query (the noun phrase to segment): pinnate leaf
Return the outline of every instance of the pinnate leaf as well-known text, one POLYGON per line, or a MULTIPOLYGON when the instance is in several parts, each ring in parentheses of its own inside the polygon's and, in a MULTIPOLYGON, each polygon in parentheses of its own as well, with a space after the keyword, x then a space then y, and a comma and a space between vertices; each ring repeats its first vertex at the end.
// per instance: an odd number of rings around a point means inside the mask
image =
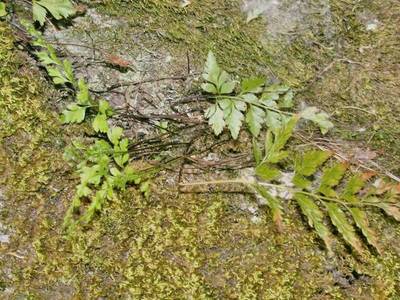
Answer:
POLYGON ((208 120, 209 125, 211 126, 214 132, 214 134, 218 136, 222 132, 224 127, 225 127, 224 114, 223 110, 219 107, 218 103, 210 106, 207 110, 205 116, 208 120))
POLYGON ((75 14, 75 10, 70 0, 34 0, 32 4, 33 6, 33 17, 35 21, 37 21, 42 25, 44 24, 46 15, 47 14, 46 10, 49 11, 52 16, 57 20, 59 20, 63 18, 67 18, 75 14))
POLYGON ((355 222, 357 226, 365 237, 369 244, 373 246, 378 252, 378 253, 382 254, 382 252, 378 243, 378 239, 376 234, 369 225, 368 219, 366 213, 359 208, 357 207, 351 207, 350 211, 355 222))
POLYGON ((121 137, 123 133, 123 129, 120 127, 112 127, 112 128, 108 130, 107 134, 108 138, 113 145, 117 145, 118 144, 121 137))
POLYGON ((262 164, 257 166, 255 170, 257 176, 258 176, 264 180, 268 181, 276 179, 280 177, 281 176, 281 172, 270 164, 266 163, 262 163, 262 164))
POLYGON ((109 128, 107 121, 107 118, 105 114, 97 114, 93 121, 92 125, 93 129, 97 132, 106 133, 108 132, 109 128))
POLYGON ((307 217, 309 225, 314 228, 319 236, 324 242, 329 252, 332 253, 331 244, 332 246, 331 236, 328 228, 323 222, 323 213, 315 203, 307 196, 301 193, 295 193, 294 197, 299 205, 301 210, 303 214, 307 217))
POLYGON ((246 114, 246 121, 249 127, 250 132, 251 132, 254 137, 258 137, 259 134, 263 124, 265 116, 265 112, 260 108, 256 106, 252 105, 251 104, 246 114))
POLYGON ((332 222, 344 238, 358 253, 362 254, 363 252, 362 246, 360 241, 356 235, 354 229, 352 225, 348 223, 347 219, 345 214, 336 203, 325 203, 328 211, 329 216, 332 222))
POLYGON ((242 80, 241 85, 241 93, 245 94, 246 93, 259 93, 261 92, 265 82, 265 79, 260 77, 249 77, 251 78, 246 78, 242 80))
POLYGON ((306 152, 301 158, 297 158, 295 164, 295 169, 296 173, 301 174, 299 175, 309 176, 313 175, 317 170, 319 166, 321 166, 331 155, 331 153, 326 151, 318 150, 313 150, 306 152))
POLYGON ((257 192, 260 195, 265 199, 268 207, 270 208, 273 218, 274 221, 277 226, 278 231, 281 232, 283 231, 282 212, 282 208, 278 199, 274 197, 268 192, 266 188, 260 185, 256 184, 252 186, 257 192))
POLYGON ((343 177, 347 169, 347 164, 343 163, 337 163, 332 166, 332 167, 325 169, 322 177, 319 189, 319 192, 323 194, 328 197, 334 197, 337 195, 336 193, 332 188, 338 185, 340 181, 343 177))
POLYGON ((66 110, 64 110, 61 119, 64 124, 71 123, 81 123, 85 118, 86 108, 88 107, 80 106, 75 103, 68 105, 66 110))
POLYGON ((329 117, 327 113, 321 111, 315 107, 309 107, 307 108, 301 112, 301 117, 307 120, 309 120, 313 122, 319 126, 322 134, 326 134, 329 130, 330 129, 334 127, 333 122, 329 121, 329 117))

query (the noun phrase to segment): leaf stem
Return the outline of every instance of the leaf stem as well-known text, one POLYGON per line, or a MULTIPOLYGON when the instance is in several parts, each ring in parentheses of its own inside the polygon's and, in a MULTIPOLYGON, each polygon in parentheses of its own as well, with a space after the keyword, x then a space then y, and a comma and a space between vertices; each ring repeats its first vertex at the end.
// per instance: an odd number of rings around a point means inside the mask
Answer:
POLYGON ((285 186, 276 184, 266 183, 259 183, 255 181, 245 180, 247 179, 241 179, 221 180, 203 181, 188 183, 180 183, 179 186, 191 186, 210 185, 233 184, 243 184, 251 187, 252 185, 257 184, 263 186, 289 190, 291 192, 296 193, 300 193, 314 198, 315 199, 328 201, 335 202, 344 206, 348 209, 348 206, 360 206, 373 205, 369 203, 347 203, 338 199, 315 194, 308 192, 299 190, 285 186))
POLYGON ((235 96, 228 96, 222 95, 224 96, 217 96, 215 97, 216 99, 221 98, 225 98, 237 101, 239 101, 253 105, 264 109, 267 110, 273 111, 280 114, 284 114, 292 116, 296 114, 284 111, 274 108, 258 103, 246 100, 244 98, 235 96))

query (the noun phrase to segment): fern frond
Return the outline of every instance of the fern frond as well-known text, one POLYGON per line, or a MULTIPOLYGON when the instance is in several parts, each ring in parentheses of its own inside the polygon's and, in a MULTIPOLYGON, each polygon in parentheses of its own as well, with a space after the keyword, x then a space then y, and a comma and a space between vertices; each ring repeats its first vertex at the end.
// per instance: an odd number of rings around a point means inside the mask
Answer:
POLYGON ((329 216, 332 222, 344 238, 358 253, 363 254, 362 246, 360 241, 356 235, 355 231, 352 225, 348 223, 347 219, 345 214, 336 203, 325 203, 328 211, 329 216))
POLYGON ((260 195, 266 200, 267 205, 270 209, 272 214, 273 220, 276 225, 279 232, 283 232, 282 212, 282 208, 278 199, 274 197, 268 192, 266 188, 260 185, 254 183, 253 187, 258 193, 260 195))
POLYGON ((318 167, 322 165, 331 155, 329 152, 320 150, 313 150, 306 152, 303 156, 295 160, 295 169, 296 173, 297 173, 304 176, 311 176, 317 171, 318 167))
POLYGON ((272 166, 271 164, 267 163, 262 163, 255 168, 255 172, 257 176, 266 181, 269 181, 277 179, 281 176, 281 174, 280 170, 272 166))
POLYGON ((288 140, 292 135, 298 120, 296 116, 289 119, 284 123, 280 129, 274 132, 268 131, 266 138, 265 145, 265 156, 264 161, 270 163, 277 163, 284 159, 288 156, 288 151, 281 151, 285 146, 288 140))
POLYGON ((380 203, 375 204, 379 207, 383 210, 384 210, 386 214, 394 218, 395 220, 400 222, 400 210, 398 206, 395 205, 397 204, 391 203, 380 202, 380 203))
POLYGON ((332 247, 331 249, 332 242, 330 232, 327 226, 323 222, 323 213, 311 198, 301 193, 295 193, 294 197, 299 205, 303 214, 307 217, 309 225, 314 228, 319 236, 324 242, 329 252, 332 253, 332 247))
POLYGON ((337 163, 332 166, 332 167, 325 169, 324 173, 323 174, 318 192, 328 197, 336 197, 337 193, 333 190, 334 187, 338 185, 340 181, 343 177, 347 169, 347 164, 343 163, 337 163))
POLYGON ((294 167, 295 171, 295 175, 292 182, 296 186, 302 189, 306 189, 310 186, 312 182, 305 177, 310 176, 317 172, 318 167, 322 165, 331 155, 329 152, 318 150, 307 151, 303 156, 300 156, 295 159, 295 163, 294 167))
POLYGON ((341 196, 341 198, 345 199, 346 201, 351 202, 358 201, 358 200, 355 196, 365 185, 366 181, 363 178, 361 174, 357 174, 350 178, 345 187, 341 196))
POLYGON ((378 243, 378 239, 375 232, 369 227, 369 224, 368 219, 366 213, 359 208, 355 207, 349 209, 353 218, 357 226, 361 231, 364 236, 370 245, 371 245, 381 254, 382 252, 378 243))
MULTIPOLYGON (((378 239, 374 230, 370 228, 367 215, 364 211, 357 207, 353 207, 349 209, 354 221, 366 239, 368 243, 374 247, 380 254, 381 250, 378 243, 378 239)), ((367 174, 357 174, 351 177, 347 183, 341 195, 341 198, 350 203, 358 203, 361 201, 357 198, 356 194, 358 194, 365 185, 367 180, 374 174, 369 173, 367 174)))

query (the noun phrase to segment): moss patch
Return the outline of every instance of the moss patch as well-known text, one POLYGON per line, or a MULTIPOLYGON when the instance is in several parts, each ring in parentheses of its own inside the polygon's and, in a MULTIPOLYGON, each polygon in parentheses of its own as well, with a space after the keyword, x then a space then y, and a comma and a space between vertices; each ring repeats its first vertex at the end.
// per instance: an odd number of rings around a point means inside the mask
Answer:
MULTIPOLYGON (((172 52, 177 66, 181 66, 181 73, 185 71, 188 53, 194 69, 201 70, 209 48, 214 51, 222 65, 231 72, 242 75, 261 75, 281 80, 299 91, 296 101, 319 106, 331 113, 337 127, 332 137, 360 142, 365 147, 370 147, 380 154, 379 163, 396 173, 400 172, 398 168, 400 161, 399 142, 400 132, 397 100, 399 96, 399 72, 398 29, 400 4, 394 0, 388 1, 383 4, 372 1, 330 1, 330 35, 325 34, 320 15, 310 15, 306 21, 312 24, 308 30, 290 33, 290 37, 273 35, 265 29, 269 20, 258 19, 246 24, 244 15, 240 9, 241 1, 194 1, 184 8, 180 8, 178 1, 131 1, 107 0, 98 8, 101 12, 118 18, 128 23, 125 29, 114 32, 112 43, 130 44, 132 48, 143 44, 149 50, 167 49, 172 52), (378 20, 378 27, 373 30, 368 30, 368 19, 378 20), (126 41, 126 36, 131 36, 134 31, 134 41, 126 41)), ((318 6, 321 1, 314 0, 311 5, 318 6)))
MULTIPOLYGON (((0 283, 5 298, 36 299, 95 299, 99 298, 166 299, 190 298, 197 299, 340 299, 358 298, 395 299, 400 295, 399 277, 400 229, 399 223, 383 220, 380 214, 374 215, 372 224, 382 233, 384 256, 376 258, 373 254, 361 261, 350 255, 338 239, 336 259, 327 257, 314 233, 310 232, 294 207, 288 204, 284 235, 276 234, 268 213, 261 207, 258 211, 259 221, 254 223, 251 212, 238 208, 234 201, 254 202, 251 197, 234 198, 229 195, 208 194, 198 195, 179 194, 166 190, 155 190, 150 202, 144 201, 135 190, 130 190, 108 206, 90 226, 77 232, 69 239, 64 238, 60 229, 64 211, 71 198, 75 181, 62 159, 62 151, 70 133, 61 128, 45 93, 48 89, 37 71, 26 68, 27 60, 16 54, 10 29, 0 24, 0 57, 5 63, 0 66, 0 138, 0 171, 3 188, 7 191, 1 214, 2 223, 6 224, 11 237, 11 244, 1 244, 0 283)), ((108 1, 102 10, 126 18, 133 29, 143 32, 142 40, 153 49, 162 45, 182 57, 188 49, 192 51, 194 59, 200 65, 209 47, 214 47, 225 65, 237 73, 263 73, 270 65, 280 77, 294 86, 303 87, 317 74, 322 62, 329 61, 329 51, 322 55, 301 46, 304 40, 300 40, 287 49, 287 55, 278 56, 276 48, 269 48, 259 39, 264 23, 259 21, 246 25, 239 14, 239 3, 230 1, 194 1, 185 11, 177 7, 176 2, 144 1, 108 1), (284 64, 286 59, 294 61, 291 67, 284 64), (249 62, 244 60, 250 54, 249 62)), ((346 80, 336 77, 354 64, 340 61, 329 69, 333 74, 315 82, 304 94, 311 96, 311 102, 325 104, 329 111, 347 109, 332 107, 335 102, 326 103, 320 97, 324 87, 314 88, 325 80, 340 90, 346 80)), ((347 113, 343 115, 343 123, 350 126, 354 120, 347 113)), ((163 186, 160 178, 153 186, 163 186)), ((333 93, 327 89, 326 100, 333 93)), ((116 38, 123 38, 124 30, 116 38)), ((389 44, 389 39, 379 38, 389 44)), ((372 84, 381 83, 377 78, 372 84)), ((385 142, 385 147, 393 147, 385 142)))

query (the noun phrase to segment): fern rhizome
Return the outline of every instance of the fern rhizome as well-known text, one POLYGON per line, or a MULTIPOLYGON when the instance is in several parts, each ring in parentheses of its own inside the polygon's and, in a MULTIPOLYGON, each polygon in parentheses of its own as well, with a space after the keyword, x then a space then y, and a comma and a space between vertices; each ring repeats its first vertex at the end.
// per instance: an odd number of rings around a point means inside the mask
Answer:
MULTIPOLYGON (((232 138, 237 139, 244 122, 253 140, 254 175, 250 177, 180 184, 186 186, 210 184, 243 184, 264 200, 279 231, 283 231, 283 201, 294 201, 316 233, 324 242, 328 251, 332 253, 332 226, 334 226, 348 244, 359 253, 363 253, 365 248, 360 240, 361 236, 379 252, 381 251, 377 235, 369 225, 366 207, 377 208, 400 222, 399 185, 388 182, 371 172, 354 172, 351 164, 336 160, 331 152, 315 149, 303 152, 288 149, 287 144, 300 120, 310 120, 320 128, 322 135, 334 126, 327 114, 315 107, 308 107, 298 113, 293 111, 294 92, 285 85, 267 82, 264 78, 254 77, 236 80, 219 66, 213 53, 209 52, 202 77, 206 81, 200 86, 211 103, 205 112, 205 116, 215 135, 219 135, 227 128, 232 138), (260 146, 260 135, 266 130, 263 146, 260 146)), ((65 151, 65 159, 74 163, 80 180, 64 221, 65 228, 70 232, 78 224, 87 223, 111 200, 130 183, 139 185, 145 197, 149 196, 149 175, 129 166, 128 139, 123 137, 123 129, 109 124, 114 111, 105 99, 93 99, 84 78, 76 79, 72 65, 68 60, 59 60, 55 48, 45 41, 41 33, 30 22, 23 22, 24 26, 33 38, 32 45, 37 50, 35 54, 56 86, 68 87, 76 100, 63 111, 61 119, 64 124, 80 123, 90 118, 95 140, 75 140, 65 151)), ((76 11, 69 0, 46 1, 48 0, 32 1, 33 20, 43 26, 48 15, 57 20, 72 16, 76 11)), ((0 17, 7 15, 5 4, 0 1, 0 17)))

